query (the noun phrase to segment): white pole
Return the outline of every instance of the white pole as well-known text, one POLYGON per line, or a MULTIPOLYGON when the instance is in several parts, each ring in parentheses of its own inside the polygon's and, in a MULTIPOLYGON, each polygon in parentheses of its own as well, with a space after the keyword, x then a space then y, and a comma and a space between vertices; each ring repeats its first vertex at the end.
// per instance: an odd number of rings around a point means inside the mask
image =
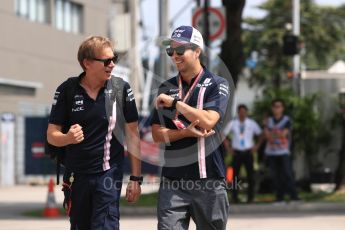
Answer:
POLYGON ((131 86, 133 90, 136 100, 137 105, 141 105, 140 99, 141 101, 140 78, 140 65, 141 65, 140 61, 138 45, 138 31, 137 33, 138 27, 139 9, 138 7, 139 1, 135 0, 129 0, 129 9, 131 18, 130 23, 131 23, 130 27, 131 33, 131 42, 130 40, 131 47, 129 51, 130 68, 131 70, 130 78, 131 86))
MULTIPOLYGON (((160 38, 169 36, 168 35, 169 27, 169 13, 168 15, 169 9, 168 0, 159 0, 159 23, 160 21, 159 28, 159 34, 160 38)), ((168 61, 167 56, 165 52, 165 49, 161 49, 159 50, 160 54, 160 77, 163 79, 168 79, 168 61)), ((160 48, 160 43, 159 46, 160 48)))
POLYGON ((143 95, 142 109, 141 114, 146 117, 149 116, 150 111, 149 110, 149 103, 150 97, 152 93, 151 91, 152 83, 154 75, 153 71, 154 65, 151 60, 153 59, 149 60, 149 67, 147 72, 146 73, 147 76, 146 79, 144 86, 143 95))
MULTIPOLYGON (((293 13, 292 11, 293 19, 293 34, 297 36, 298 38, 300 35, 300 0, 293 0, 293 13)), ((296 87, 298 91, 299 94, 300 90, 300 54, 296 54, 293 58, 293 66, 294 80, 296 83, 296 87)))

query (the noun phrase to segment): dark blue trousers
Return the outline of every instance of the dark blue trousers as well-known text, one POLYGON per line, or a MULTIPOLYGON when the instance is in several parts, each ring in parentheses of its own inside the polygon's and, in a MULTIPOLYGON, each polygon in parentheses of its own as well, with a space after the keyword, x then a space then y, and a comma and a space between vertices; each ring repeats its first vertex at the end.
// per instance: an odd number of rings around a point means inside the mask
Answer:
MULTIPOLYGON (((99 174, 74 174, 74 181, 71 188, 71 204, 70 218, 71 230, 115 230, 119 229, 119 200, 121 192, 123 172, 122 174, 122 168, 115 167, 99 174)), ((71 172, 65 171, 64 178, 64 182, 68 183, 71 172)), ((66 192, 65 194, 65 200, 66 198, 66 192)))
MULTIPOLYGON (((239 180, 240 169, 241 169, 242 164, 244 164, 246 170, 247 176, 248 185, 247 200, 248 202, 252 202, 254 198, 254 166, 253 153, 249 150, 245 151, 241 151, 235 150, 235 155, 234 153, 232 164, 234 172, 234 178, 238 178, 236 179, 239 180)), ((233 194, 232 192, 234 202, 238 202, 238 192, 239 188, 237 186, 233 186, 233 194)))
POLYGON ((298 199, 292 168, 290 157, 287 153, 283 155, 277 156, 268 156, 267 158, 271 173, 274 183, 276 191, 276 200, 278 201, 282 201, 284 200, 284 196, 285 194, 289 194, 291 199, 293 200, 297 200, 298 199))

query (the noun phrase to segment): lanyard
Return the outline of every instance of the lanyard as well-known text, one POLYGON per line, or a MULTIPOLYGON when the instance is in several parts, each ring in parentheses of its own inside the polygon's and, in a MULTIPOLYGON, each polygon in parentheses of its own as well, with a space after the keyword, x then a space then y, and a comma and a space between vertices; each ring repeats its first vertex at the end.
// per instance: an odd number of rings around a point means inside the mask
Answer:
MULTIPOLYGON (((185 103, 189 98, 191 94, 198 82, 204 71, 202 67, 195 80, 185 96, 186 97, 183 97, 182 80, 182 79, 181 75, 178 76, 178 80, 179 94, 179 98, 185 103)), ((178 112, 176 108, 175 120, 178 116, 178 112)))
POLYGON ((243 122, 242 124, 241 122, 239 126, 240 130, 240 136, 243 137, 244 137, 245 127, 245 123, 243 122))
POLYGON ((239 125, 240 131, 240 144, 243 149, 245 146, 245 138, 244 134, 245 130, 245 119, 242 124, 241 121, 239 125))

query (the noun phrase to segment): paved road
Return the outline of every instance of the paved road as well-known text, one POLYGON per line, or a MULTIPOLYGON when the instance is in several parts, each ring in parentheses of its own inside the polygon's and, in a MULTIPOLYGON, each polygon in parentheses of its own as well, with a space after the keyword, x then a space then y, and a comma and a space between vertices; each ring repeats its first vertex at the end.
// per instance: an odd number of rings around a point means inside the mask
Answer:
MULTIPOLYGON (((345 230, 345 215, 305 215, 301 216, 289 215, 282 216, 266 215, 257 215, 255 216, 247 216, 243 217, 239 216, 233 216, 229 218, 227 229, 236 230, 306 230, 322 230, 326 229, 335 230, 345 230)), ((49 220, 20 218, 18 219, 0 219, 0 229, 3 230, 47 230, 45 229, 54 230, 63 230, 69 228, 68 221, 64 219, 54 220, 49 220)), ((144 218, 130 218, 126 217, 121 219, 121 230, 128 230, 138 229, 143 230, 152 230, 156 229, 156 220, 154 217, 144 218)), ((195 230, 195 226, 191 225, 190 229, 195 230)))
MULTIPOLYGON (((50 220, 39 218, 33 218, 23 217, 22 213, 27 210, 39 209, 44 207, 46 199, 47 193, 46 187, 38 186, 18 186, 7 188, 0 188, 0 230, 60 230, 69 229, 68 218, 62 218, 50 220)), ((236 230, 316 230, 322 230, 326 229, 337 230, 345 230, 345 214, 335 214, 337 213, 327 214, 318 213, 310 214, 294 214, 290 212, 289 214, 279 214, 275 213, 267 214, 258 214, 232 215, 230 216, 227 229, 236 230)), ((134 229, 147 230, 152 230, 156 229, 156 217, 130 217, 126 216, 121 219, 121 230, 130 230, 134 229)), ((58 203, 62 202, 62 194, 56 186, 55 196, 58 203)), ((144 189, 144 192, 151 192, 158 188, 149 187, 144 189)), ((195 230, 195 225, 191 224, 190 229, 195 230)))

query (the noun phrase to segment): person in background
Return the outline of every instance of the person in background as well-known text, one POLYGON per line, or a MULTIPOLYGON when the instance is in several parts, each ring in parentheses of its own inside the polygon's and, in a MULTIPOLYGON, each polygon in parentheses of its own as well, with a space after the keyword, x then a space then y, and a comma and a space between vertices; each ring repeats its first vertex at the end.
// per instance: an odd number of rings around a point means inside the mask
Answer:
MULTIPOLYGON (((252 119, 248 117, 248 109, 246 105, 240 104, 237 108, 238 117, 228 123, 223 130, 223 134, 227 137, 224 141, 224 145, 227 151, 231 153, 233 157, 232 161, 232 165, 234 172, 235 182, 238 181, 241 167, 243 165, 245 166, 247 177, 248 182, 247 201, 249 203, 253 202, 254 198, 254 159, 253 154, 257 153, 257 151, 262 143, 263 139, 262 131, 258 124, 252 119), (255 137, 258 137, 258 140, 255 144, 255 137)), ((234 183, 232 194, 233 202, 235 203, 239 203, 237 183, 234 183)))
POLYGON ((274 182, 276 194, 276 202, 281 204, 284 200, 285 193, 289 194, 292 201, 296 201, 300 200, 297 193, 293 174, 291 161, 290 156, 290 148, 292 127, 292 123, 290 117, 284 114, 284 109, 285 105, 283 99, 276 99, 271 102, 272 116, 267 119, 267 123, 264 129, 265 136, 267 141, 265 152, 270 170, 272 178, 274 182))

